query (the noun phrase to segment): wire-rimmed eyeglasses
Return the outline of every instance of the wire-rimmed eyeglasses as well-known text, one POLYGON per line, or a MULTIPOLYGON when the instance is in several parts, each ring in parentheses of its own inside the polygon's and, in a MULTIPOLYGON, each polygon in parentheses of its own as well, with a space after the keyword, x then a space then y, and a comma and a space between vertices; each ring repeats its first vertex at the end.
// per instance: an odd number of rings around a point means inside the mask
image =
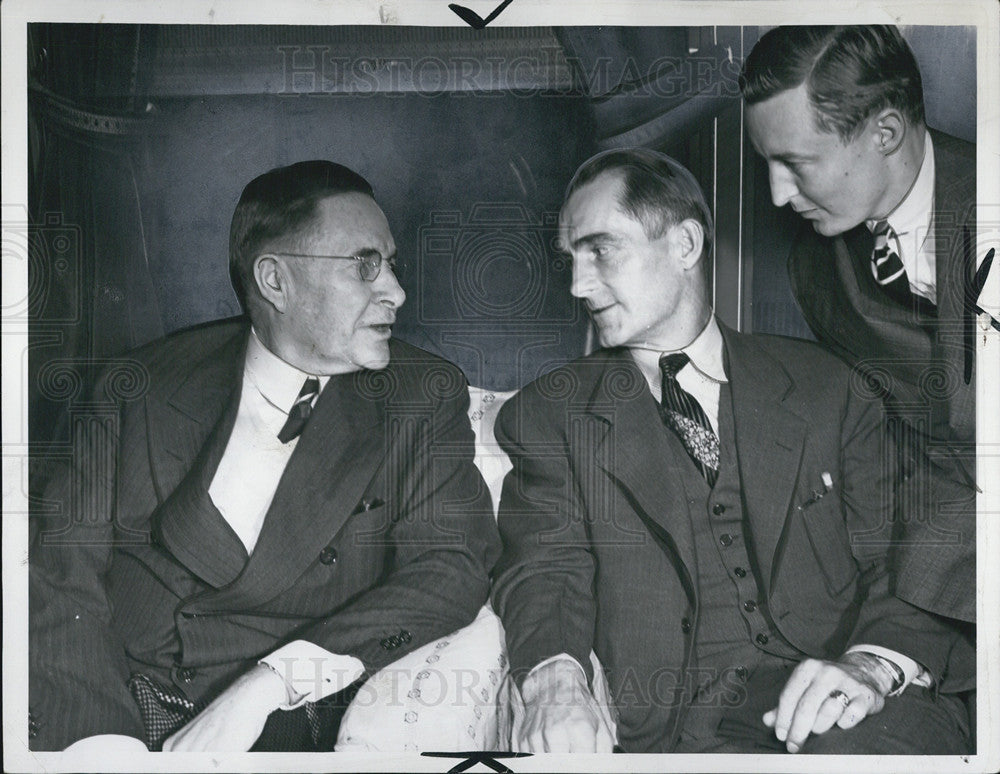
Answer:
POLYGON ((376 280, 380 273, 383 261, 387 262, 391 271, 395 273, 397 264, 395 256, 385 259, 376 251, 372 250, 349 256, 344 256, 294 253, 288 252, 269 252, 261 255, 270 255, 280 257, 307 258, 344 260, 357 261, 360 278, 364 281, 371 282, 376 280))

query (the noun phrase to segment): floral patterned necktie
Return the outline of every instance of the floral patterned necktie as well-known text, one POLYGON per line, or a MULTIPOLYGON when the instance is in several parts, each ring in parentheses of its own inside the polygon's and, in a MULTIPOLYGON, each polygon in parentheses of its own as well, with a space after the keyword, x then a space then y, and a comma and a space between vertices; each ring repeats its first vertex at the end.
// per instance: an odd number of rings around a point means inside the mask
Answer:
POLYGON ((718 472, 720 447, 718 438, 712 429, 708 419, 697 400, 680 386, 676 377, 679 372, 691 359, 684 353, 662 355, 658 363, 662 376, 662 387, 660 413, 663 422, 677 434, 694 462, 711 487, 715 484, 718 472))

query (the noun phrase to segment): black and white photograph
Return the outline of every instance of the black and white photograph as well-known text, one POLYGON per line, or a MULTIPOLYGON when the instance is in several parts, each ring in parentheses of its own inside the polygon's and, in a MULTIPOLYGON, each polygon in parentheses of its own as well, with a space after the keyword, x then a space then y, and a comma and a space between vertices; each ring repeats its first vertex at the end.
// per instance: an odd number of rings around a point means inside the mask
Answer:
POLYGON ((994 771, 1000 768, 1000 581, 993 558, 1000 535, 1000 110, 1000 6, 990 2, 884 3, 501 0, 298 0, 260 8, 230 1, 6 1, 2 13, 3 337, 3 738, 5 771, 994 771))

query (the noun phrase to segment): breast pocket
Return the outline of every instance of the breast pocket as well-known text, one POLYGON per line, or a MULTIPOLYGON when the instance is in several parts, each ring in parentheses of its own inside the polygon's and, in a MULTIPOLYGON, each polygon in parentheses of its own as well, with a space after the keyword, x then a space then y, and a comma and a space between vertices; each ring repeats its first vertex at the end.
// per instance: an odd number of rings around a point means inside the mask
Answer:
POLYGON ((384 501, 378 498, 367 500, 362 500, 346 523, 341 538, 346 539, 352 548, 359 548, 386 547, 390 544, 391 518, 391 510, 384 501))
POLYGON ((850 537, 844 519, 839 499, 832 493, 817 501, 798 507, 796 517, 800 520, 813 556, 823 576, 829 591, 833 597, 841 594, 856 577, 859 571, 850 548, 850 537))

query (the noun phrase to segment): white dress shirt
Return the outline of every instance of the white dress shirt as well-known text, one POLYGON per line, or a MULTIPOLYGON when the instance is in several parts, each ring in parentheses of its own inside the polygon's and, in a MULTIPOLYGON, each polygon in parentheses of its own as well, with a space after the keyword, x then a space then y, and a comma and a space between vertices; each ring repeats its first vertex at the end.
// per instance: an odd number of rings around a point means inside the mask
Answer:
POLYGON ((708 419, 715 434, 719 435, 718 415, 721 385, 727 382, 723 361, 724 343, 716 319, 712 316, 699 335, 688 345, 678 350, 663 351, 643 349, 631 349, 630 353, 646 379, 650 389, 659 404, 661 397, 661 377, 658 360, 664 355, 684 352, 690 360, 676 375, 677 382, 682 388, 696 399, 708 419))
MULTIPOLYGON (((285 362, 267 349, 252 329, 248 343, 240 402, 233 430, 209 489, 209 497, 243 543, 248 554, 252 553, 277 487, 298 440, 282 443, 277 437, 306 380, 310 375, 285 362)), ((290 703, 281 709, 290 709, 342 690, 363 674, 363 664, 356 657, 332 654, 312 642, 297 640, 278 649, 260 660, 283 676, 290 689, 290 703)), ((330 376, 318 375, 321 392, 330 376)))
MULTIPOLYGON (((297 438, 283 444, 277 437, 309 375, 290 365, 269 351, 252 330, 247 347, 240 404, 232 433, 209 489, 210 498, 243 543, 248 554, 252 553, 265 517, 285 468, 298 442, 297 438)), ((320 391, 324 388, 330 377, 320 375, 320 391)))
MULTIPOLYGON (((936 304, 936 243, 934 231, 934 200, 935 164, 931 135, 926 131, 924 156, 916 179, 904 198, 886 218, 890 226, 897 236, 894 246, 904 267, 911 292, 921 296, 936 304)), ((870 231, 874 231, 877 220, 867 220, 866 224, 870 231)))
MULTIPOLYGON (((662 355, 683 352, 688 355, 689 361, 676 375, 679 385, 697 400, 718 437, 718 425, 719 405, 722 384, 728 382, 724 367, 724 341, 714 314, 699 335, 688 345, 678 350, 661 351, 633 348, 630 353, 646 380, 657 403, 661 398, 661 377, 659 369, 659 360, 662 355)), ((898 695, 911 683, 925 686, 933 684, 930 674, 914 660, 890 649, 879 646, 859 644, 849 648, 846 652, 861 651, 889 660, 902 669, 905 681, 892 695, 898 695)), ((533 668, 532 672, 553 661, 567 659, 578 665, 582 674, 583 668, 570 654, 562 653, 544 660, 533 668)))

